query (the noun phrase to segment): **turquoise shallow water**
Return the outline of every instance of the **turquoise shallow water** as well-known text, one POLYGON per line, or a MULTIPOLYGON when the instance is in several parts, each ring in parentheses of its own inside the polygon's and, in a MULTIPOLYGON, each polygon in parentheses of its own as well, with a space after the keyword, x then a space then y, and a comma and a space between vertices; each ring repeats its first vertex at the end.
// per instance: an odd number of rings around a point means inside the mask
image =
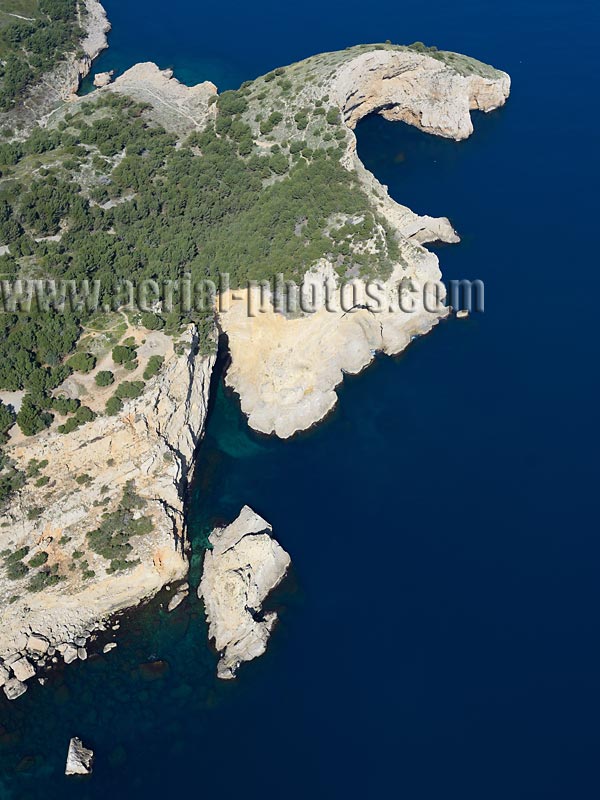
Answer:
POLYGON ((180 0, 169 5, 105 2, 115 30, 97 68, 122 68, 151 57, 189 82, 210 78, 224 88, 292 59, 365 40, 423 41, 474 54, 511 72, 514 92, 505 109, 488 116, 476 115, 474 138, 456 145, 377 119, 366 119, 357 130, 360 155, 398 200, 423 213, 448 214, 464 239, 460 245, 437 250, 446 278, 483 278, 487 310, 465 322, 447 321, 396 359, 380 358, 363 375, 345 380, 337 410, 322 426, 287 443, 260 437, 249 431, 236 402, 218 381, 189 506, 197 578, 204 536, 215 522, 231 519, 246 502, 267 518, 294 561, 292 575, 271 600, 282 616, 264 658, 243 667, 235 684, 218 683, 200 605, 193 601, 168 617, 156 602, 123 618, 117 651, 67 668, 43 688, 35 685, 17 704, 0 703, 0 798, 158 798, 170 794, 271 798, 402 796, 411 800, 596 799, 600 792, 597 770, 599 699, 597 484, 597 363, 595 232, 598 112, 593 82, 599 10, 591 2, 455 3, 317 4, 283 7, 276 4, 203 6, 180 0), (76 732, 97 751, 97 767, 90 781, 68 781, 62 775, 68 738, 76 732))

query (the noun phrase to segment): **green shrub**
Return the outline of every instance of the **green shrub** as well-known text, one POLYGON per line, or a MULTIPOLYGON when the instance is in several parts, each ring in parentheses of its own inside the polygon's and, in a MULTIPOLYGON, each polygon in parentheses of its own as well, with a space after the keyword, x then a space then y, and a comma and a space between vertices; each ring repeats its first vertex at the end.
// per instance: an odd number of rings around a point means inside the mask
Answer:
POLYGON ((143 373, 143 377, 146 381, 150 379, 156 375, 160 370, 164 362, 164 358, 157 355, 152 355, 149 359, 145 369, 143 373))
POLYGON ((122 364, 135 359, 136 353, 135 348, 125 345, 116 345, 112 351, 112 359, 117 364, 122 364))
POLYGON ((62 434, 69 434, 85 423, 93 421, 97 415, 89 407, 80 405, 73 416, 69 418, 66 422, 58 427, 58 431, 62 434))
POLYGON ((94 379, 96 384, 100 387, 105 387, 111 385, 114 381, 114 375, 111 371, 107 370, 102 370, 96 374, 94 379))
POLYGON ((96 414, 89 407, 81 405, 77 410, 74 415, 74 419, 77 419, 78 424, 82 424, 93 421, 96 417, 96 414))
POLYGON ((8 439, 7 433, 16 421, 16 415, 13 409, 0 401, 0 443, 4 443, 8 439))
POLYGON ((138 397, 142 394, 144 387, 144 381, 122 381, 117 388, 114 395, 121 400, 126 399, 134 399, 138 397))
POLYGON ((80 407, 80 401, 77 399, 62 397, 56 397, 52 399, 52 408, 60 414, 66 416, 67 414, 75 412, 80 407))
POLYGON ((46 459, 39 461, 36 459, 32 459, 28 462, 26 471, 27 477, 31 478, 38 477, 42 469, 48 466, 48 460, 46 459))
POLYGON ((123 409, 123 404, 120 398, 114 395, 108 399, 105 406, 105 410, 107 415, 112 416, 117 414, 123 409))
POLYGON ((233 91, 229 90, 224 92, 218 96, 217 102, 217 106, 220 112, 225 115, 230 116, 244 113, 247 108, 247 102, 241 91, 233 91))
POLYGON ((163 328, 165 324, 163 319, 159 315, 149 312, 144 312, 141 317, 141 324, 149 330, 158 330, 163 328))
POLYGON ((95 368, 96 360, 95 358, 91 353, 77 353, 69 358, 66 363, 72 370, 84 373, 88 373, 95 368))
POLYGON ((7 576, 10 580, 16 580, 23 577, 28 573, 29 569, 22 561, 17 561, 12 563, 7 564, 6 568, 6 572, 7 576))
POLYGON ((40 551, 29 560, 28 565, 31 568, 36 568, 44 565, 48 560, 48 553, 44 551, 40 551))
POLYGON ((40 398, 35 398, 31 395, 26 395, 23 399, 21 407, 17 415, 16 420, 22 432, 27 436, 31 436, 36 434, 50 426, 53 420, 53 416, 41 407, 40 398))
POLYGON ((133 517, 135 513, 146 505, 145 500, 138 496, 134 489, 133 485, 130 481, 124 489, 121 503, 115 511, 104 513, 100 526, 96 529, 87 533, 87 538, 90 549, 111 562, 107 572, 123 571, 140 562, 127 558, 133 549, 129 541, 132 537, 148 534, 153 530, 152 520, 148 517, 133 517))
POLYGON ((5 557, 5 564, 11 564, 20 561, 28 554, 30 550, 29 546, 24 546, 10 554, 5 557))
POLYGON ((28 585, 28 588, 30 592, 36 593, 55 585, 64 579, 56 574, 49 571, 42 570, 33 575, 28 585))

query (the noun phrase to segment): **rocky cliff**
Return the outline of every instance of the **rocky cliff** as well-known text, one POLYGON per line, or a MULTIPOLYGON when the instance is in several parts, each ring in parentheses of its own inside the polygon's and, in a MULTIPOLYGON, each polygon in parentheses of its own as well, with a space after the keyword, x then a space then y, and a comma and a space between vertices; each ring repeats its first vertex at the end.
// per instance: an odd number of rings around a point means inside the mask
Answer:
POLYGON ((281 582, 290 566, 290 556, 271 536, 272 527, 248 506, 244 506, 236 520, 226 527, 214 530, 209 539, 212 549, 206 551, 203 572, 198 594, 204 601, 209 628, 209 635, 221 657, 216 671, 220 679, 233 679, 240 664, 261 656, 265 651, 271 631, 277 619, 276 612, 262 614, 262 606, 269 593, 281 582))
POLYGON ((118 417, 101 417, 66 436, 49 430, 9 448, 8 454, 24 472, 33 464, 43 465, 42 480, 29 480, 14 498, 0 520, 0 545, 4 566, 0 566, 0 601, 3 611, 0 633, 0 682, 30 677, 28 670, 15 673, 13 666, 24 654, 30 663, 46 659, 50 647, 70 655, 104 618, 156 594, 165 584, 186 577, 188 568, 183 501, 196 447, 202 434, 206 415, 213 358, 197 355, 197 332, 192 327, 183 339, 184 353, 179 356, 172 350, 159 374, 149 382, 140 398, 127 402, 118 417), (104 522, 131 518, 133 527, 125 566, 120 555, 126 532, 122 526, 113 532, 105 525, 109 540, 103 555, 90 545, 89 532, 101 528, 104 522), (11 566, 18 562, 25 566, 11 573, 11 566), (135 523, 143 518, 144 527, 135 523))

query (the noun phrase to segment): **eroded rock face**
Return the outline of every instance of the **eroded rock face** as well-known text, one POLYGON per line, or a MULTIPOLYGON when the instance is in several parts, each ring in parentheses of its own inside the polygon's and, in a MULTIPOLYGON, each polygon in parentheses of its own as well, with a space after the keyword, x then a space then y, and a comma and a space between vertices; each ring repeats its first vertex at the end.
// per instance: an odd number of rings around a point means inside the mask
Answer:
POLYGON ((94 756, 93 751, 85 747, 79 738, 74 737, 70 740, 65 771, 65 775, 86 775, 91 774, 94 756))
POLYGON ((18 550, 27 546, 31 555, 41 549, 47 554, 47 563, 60 577, 60 582, 36 592, 29 589, 33 569, 20 579, 9 578, 0 564, 0 604, 3 610, 0 632, 0 659, 18 678, 15 654, 30 654, 35 662, 54 646, 67 663, 83 656, 85 642, 106 617, 156 594, 164 585, 186 578, 188 562, 182 497, 192 468, 194 451, 204 429, 213 358, 197 355, 197 333, 192 326, 183 337, 184 354, 178 355, 171 349, 159 374, 148 382, 140 398, 128 401, 117 417, 102 416, 66 436, 49 430, 7 449, 18 467, 25 470, 32 459, 49 462, 46 471, 53 479, 43 488, 31 480, 13 497, 0 519, 0 550, 18 550), (145 503, 142 513, 152 521, 152 531, 130 539, 132 567, 123 571, 110 571, 111 561, 90 549, 86 533, 97 528, 103 514, 117 508, 128 483, 145 503), (75 479, 82 474, 87 478, 82 484, 75 479), (84 558, 89 567, 80 568, 84 558))
POLYGON ((271 536, 271 526, 246 505, 236 520, 225 528, 217 529, 208 538, 214 549, 206 551, 202 578, 197 595, 204 600, 209 628, 209 637, 221 655, 217 670, 218 678, 233 679, 240 664, 258 657, 264 653, 273 626, 277 618, 277 613, 260 614, 265 597, 283 580, 291 562, 289 555, 271 536))

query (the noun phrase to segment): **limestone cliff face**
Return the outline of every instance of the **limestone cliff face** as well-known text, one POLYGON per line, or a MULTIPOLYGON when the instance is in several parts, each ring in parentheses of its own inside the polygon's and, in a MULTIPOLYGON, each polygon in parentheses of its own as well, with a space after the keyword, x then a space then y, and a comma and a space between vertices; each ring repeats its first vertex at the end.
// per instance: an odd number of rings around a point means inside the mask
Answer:
POLYGON ((40 123, 44 125, 52 113, 56 109, 66 100, 74 99, 82 79, 89 73, 93 60, 108 46, 107 35, 111 28, 104 8, 98 0, 85 0, 82 4, 79 23, 85 34, 80 46, 81 54, 70 53, 36 84, 30 88, 15 109, 0 115, 0 125, 12 127, 18 124, 21 135, 25 135, 36 125, 40 123))
POLYGON ((47 567, 54 567, 62 579, 58 584, 35 593, 29 588, 34 568, 24 578, 10 579, 0 565, 0 600, 3 610, 0 632, 0 657, 9 663, 17 650, 22 652, 31 631, 46 638, 53 645, 72 642, 76 637, 85 636, 105 617, 155 595, 165 584, 185 577, 188 569, 183 500, 195 450, 204 428, 213 358, 196 355, 197 335, 192 327, 182 340, 187 344, 183 356, 172 352, 159 374, 147 383, 145 392, 135 400, 128 401, 117 417, 102 416, 67 435, 47 431, 9 449, 9 455, 22 470, 34 459, 48 462, 43 473, 51 479, 42 487, 30 479, 0 519, 0 549, 6 554, 28 546, 25 564, 42 551, 48 555, 47 567), (91 551, 85 534, 98 527, 103 514, 119 506, 125 485, 129 483, 146 504, 141 514, 152 519, 152 531, 129 539, 133 549, 128 559, 140 562, 124 572, 110 572, 110 561, 91 551), (86 576, 80 565, 85 558, 92 576, 86 576))
MULTIPOLYGON (((435 285, 442 279, 437 257, 421 245, 431 241, 458 242, 459 238, 448 220, 418 215, 391 199, 385 187, 362 165, 356 153, 356 140, 352 130, 361 118, 376 111, 391 120, 401 120, 430 133, 460 140, 470 135, 473 129, 469 110, 490 111, 505 103, 510 89, 509 75, 457 54, 444 53, 435 57, 403 49, 370 49, 334 62, 329 53, 306 61, 321 80, 319 89, 337 104, 350 131, 342 164, 357 175, 374 207, 394 232, 401 254, 382 290, 386 301, 377 308, 377 314, 363 308, 344 315, 341 293, 332 263, 315 264, 315 276, 308 276, 309 281, 331 280, 337 286, 328 312, 323 301, 316 305, 317 312, 284 316, 269 305, 264 313, 248 315, 248 293, 244 291, 219 318, 219 323, 228 336, 232 361, 225 380, 239 394, 243 411, 254 429, 285 438, 318 422, 333 408, 337 400, 335 389, 346 373, 357 373, 371 362, 376 351, 395 355, 404 349, 414 336, 428 332, 448 311, 435 285)), ((353 302, 376 308, 362 281, 356 281, 357 294, 353 302)), ((297 105, 306 104, 315 97, 315 89, 308 88, 297 105)))
POLYGON ((289 555, 271 536, 271 526, 248 506, 244 506, 236 520, 226 527, 214 530, 209 539, 213 550, 206 550, 202 580, 197 594, 204 600, 209 628, 209 634, 221 656, 217 670, 218 678, 233 679, 240 664, 261 656, 265 651, 270 634, 278 615, 274 612, 261 614, 262 606, 267 596, 283 579, 291 563, 289 555))

